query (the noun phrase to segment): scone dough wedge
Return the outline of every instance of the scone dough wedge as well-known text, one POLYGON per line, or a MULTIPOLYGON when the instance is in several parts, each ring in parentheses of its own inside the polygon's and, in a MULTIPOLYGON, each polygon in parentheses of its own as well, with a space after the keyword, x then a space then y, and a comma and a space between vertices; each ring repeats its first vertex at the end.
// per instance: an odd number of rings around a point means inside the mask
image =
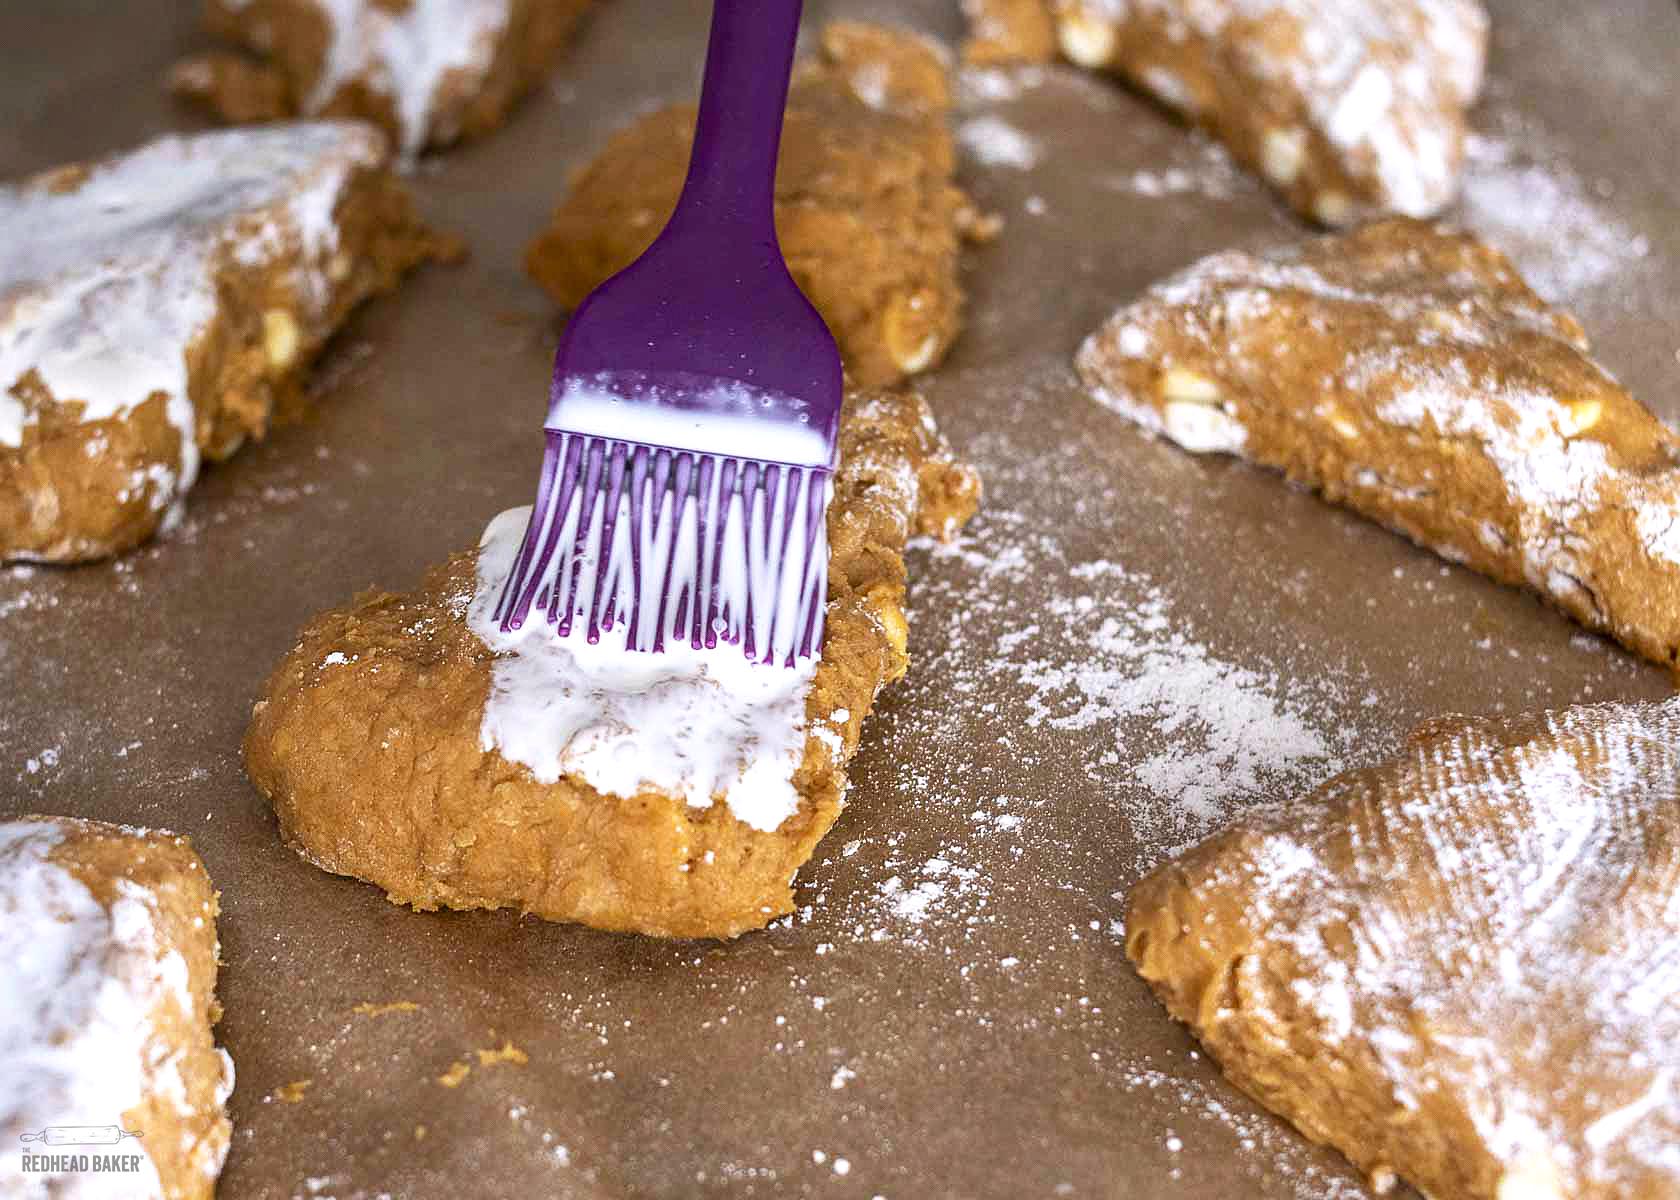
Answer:
POLYGON ((1128 897, 1127 953, 1172 1013, 1191 1028, 1236 1085, 1369 1173, 1380 1191, 1400 1176, 1436 1200, 1655 1200, 1680 1193, 1680 735, 1680 699, 1646 705, 1598 705, 1500 720, 1446 718, 1416 730, 1398 761, 1338 776, 1308 798, 1238 823, 1146 877, 1128 897))
POLYGON ((298 401, 309 364, 358 302, 393 286, 407 268, 454 245, 423 227, 403 186, 391 175, 383 136, 367 124, 325 121, 162 138, 126 154, 56 170, 0 191, 0 431, 0 560, 75 562, 107 556, 140 544, 177 510, 204 459, 219 460, 266 432, 276 412, 298 401))
MULTIPOLYGON (((941 46, 918 36, 862 24, 837 23, 823 30, 820 57, 797 67, 788 104, 776 187, 778 235, 792 274, 837 338, 850 378, 860 387, 888 386, 938 363, 959 332, 963 299, 957 268, 961 243, 986 229, 965 194, 951 181, 956 160, 946 118, 950 103, 947 55, 941 46)), ((662 229, 681 191, 694 130, 694 106, 682 105, 652 113, 622 131, 574 179, 571 191, 526 253, 527 270, 561 304, 572 309, 597 285, 636 259, 662 229)))
POLYGON ((1594 361, 1580 324, 1535 296, 1505 257, 1472 237, 1420 222, 1398 219, 1284 248, 1271 256, 1221 252, 1150 289, 1089 338, 1076 356, 1081 377, 1102 404, 1191 451, 1231 453, 1273 468, 1442 555, 1507 584, 1526 585, 1581 623, 1674 670, 1680 661, 1680 440, 1594 361))
POLYGON ((825 644, 806 696, 802 751, 791 777, 798 808, 773 830, 756 829, 714 798, 702 806, 645 784, 607 795, 573 773, 546 784, 481 738, 496 658, 466 621, 476 588, 476 551, 454 556, 408 594, 371 593, 313 620, 268 681, 244 741, 249 777, 274 806, 284 839, 318 866, 376 883, 395 901, 422 909, 515 907, 546 918, 653 935, 731 937, 791 911, 793 876, 837 818, 843 803, 846 768, 879 688, 903 675, 907 665, 904 546, 913 531, 948 537, 975 510, 977 479, 942 444, 919 396, 884 394, 848 398, 841 431, 841 462, 829 517, 830 562, 825 644))
POLYGON ((1480 0, 1021 0, 964 0, 972 32, 964 57, 979 63, 1043 61, 1051 38, 1069 60, 1083 67, 1114 72, 1223 141, 1238 160, 1262 177, 1304 216, 1337 228, 1382 215, 1432 216, 1452 199, 1462 162, 1467 112, 1480 91, 1486 53, 1489 20, 1480 0))
POLYGON ((0 1023, 0 1195, 137 1200, 209 1200, 228 1150, 231 1126, 223 1107, 233 1085, 232 1060, 215 1045, 212 1029, 221 1012, 214 994, 218 963, 217 894, 186 837, 64 817, 25 817, 0 824, 0 955, 6 964, 0 1023))
POLYGON ((240 45, 249 54, 213 53, 179 63, 169 78, 175 92, 200 102, 229 122, 260 122, 299 116, 357 118, 381 125, 405 158, 490 132, 501 125, 516 102, 544 78, 593 0, 206 0, 207 31, 240 45))

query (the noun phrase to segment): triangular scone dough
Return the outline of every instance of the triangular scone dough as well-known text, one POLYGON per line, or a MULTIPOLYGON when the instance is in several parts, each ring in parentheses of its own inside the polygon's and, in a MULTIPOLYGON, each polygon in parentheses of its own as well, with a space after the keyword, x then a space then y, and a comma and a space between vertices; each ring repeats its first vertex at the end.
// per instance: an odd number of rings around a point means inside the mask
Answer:
POLYGON ((1150 875, 1131 893, 1127 925, 1128 952, 1175 1017, 1189 1024, 1234 1082, 1315 1139, 1335 1146, 1382 1184, 1398 1174, 1438 1200, 1653 1200, 1680 1195, 1680 698, 1659 704, 1590 706, 1500 721, 1455 719, 1424 726, 1396 763, 1340 775, 1306 800, 1235 825, 1150 875))
POLYGON ((453 255, 458 246, 422 225, 378 131, 358 122, 286 123, 156 139, 130 151, 56 169, 0 190, 0 561, 79 562, 130 550, 174 518, 203 460, 224 460, 299 405, 310 364, 359 302, 394 287, 405 271, 426 259, 453 255))
POLYGON ((1467 111, 1481 88, 1490 22, 1480 0, 963 0, 972 35, 963 55, 976 64, 1046 61, 1057 49, 1078 66, 1114 72, 1222 140, 1241 163, 1258 173, 1303 215, 1336 228, 1386 214, 1431 216, 1452 199, 1463 154, 1467 111))
POLYGON ((951 457, 919 396, 891 394, 848 398, 841 426, 841 461, 829 516, 829 599, 823 651, 808 692, 803 760, 792 778, 799 809, 772 832, 753 828, 721 802, 698 808, 646 784, 632 796, 605 795, 572 774, 546 784, 480 741, 494 657, 465 619, 475 586, 476 553, 457 554, 407 594, 372 593, 314 619, 270 678, 243 743, 250 778, 275 806, 284 838, 319 867, 377 883, 396 901, 423 909, 513 906, 546 918, 665 936, 733 936, 791 911, 793 877, 840 814, 848 765, 877 692, 907 669, 903 548, 913 532, 949 537, 974 511, 979 493, 974 472, 951 457))
POLYGON ((1295 245, 1264 256, 1229 251, 1206 258, 1121 310, 1087 340, 1078 355, 1078 371, 1099 402, 1193 452, 1229 452, 1273 468, 1444 556, 1505 583, 1526 584, 1583 624, 1672 669, 1680 662, 1680 439, 1593 361, 1581 326, 1527 289, 1506 257, 1470 237, 1418 222, 1397 220, 1295 245))

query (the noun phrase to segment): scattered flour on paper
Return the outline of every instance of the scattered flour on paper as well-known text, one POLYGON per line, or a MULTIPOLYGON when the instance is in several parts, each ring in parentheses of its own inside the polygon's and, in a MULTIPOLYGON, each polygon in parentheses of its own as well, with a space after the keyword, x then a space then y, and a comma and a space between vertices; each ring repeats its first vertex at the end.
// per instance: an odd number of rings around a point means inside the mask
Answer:
MULTIPOLYGON (((910 615, 920 657, 909 688, 937 679, 936 696, 907 701, 879 731, 890 746, 964 745, 982 729, 1009 752, 1010 768, 987 775, 959 756, 891 752, 899 792, 917 808, 939 809, 962 833, 933 841, 897 831, 871 843, 849 842, 818 850, 819 865, 870 851, 869 888, 842 895, 821 884, 790 924, 825 916, 848 940, 938 950, 988 943, 1009 920, 1010 894, 1054 865, 1098 853, 1131 879, 1219 827, 1243 807, 1296 797, 1335 773, 1350 758, 1355 734, 1342 714, 1366 693, 1346 670, 1327 678, 1299 679, 1267 663, 1228 661, 1203 641, 1169 588, 1114 560, 1071 562, 1064 543, 1028 516, 992 504, 968 533, 951 543, 917 542, 910 615), (1090 837, 1097 814, 1114 822, 1114 836, 1090 837), (1046 580, 1056 581, 1043 604, 1027 599, 1046 580)), ((1082 919, 1068 928, 1073 941, 1090 935, 1082 919)))
MULTIPOLYGON (((1228 1088, 1213 1089, 1193 1078, 1146 1066, 1130 1065, 1117 1068, 1121 1088, 1128 1093, 1144 1092, 1165 1096, 1178 1104, 1185 1119, 1179 1133, 1188 1133, 1198 1124, 1221 1126, 1233 1133, 1241 1150, 1253 1156, 1242 1165, 1256 1179, 1265 1178, 1268 1166, 1275 1170, 1286 1162, 1298 1195, 1316 1200, 1365 1200, 1371 1193, 1359 1183, 1322 1171, 1306 1154, 1304 1141, 1280 1120, 1232 1105, 1228 1088)), ((1168 1135, 1167 1146, 1175 1152, 1184 1148, 1182 1137, 1168 1135)), ((1176 1168, 1171 1175, 1180 1176, 1176 1168)))
MULTIPOLYGON (((1050 85, 1065 101, 1110 108, 1121 101, 1109 84, 1087 73, 1032 66, 965 68, 957 76, 956 100, 964 118, 956 134, 968 158, 983 166, 1030 170, 1045 157, 1042 145, 1022 128, 1034 124, 1034 112, 1017 104, 1025 97, 1050 85)), ((1222 145, 1193 128, 1168 137, 1153 160, 1131 170, 1100 172, 1095 179, 1107 190, 1150 199, 1195 196, 1212 200, 1261 195, 1261 186, 1234 161, 1222 145)))
MULTIPOLYGON (((1150 864, 1219 827, 1243 805, 1296 795, 1341 770, 1349 750, 1349 732, 1335 716, 1358 696, 1346 674, 1301 681, 1263 661, 1230 662, 1204 642, 1167 587, 1111 559, 1072 563, 1060 542, 1019 515, 988 509, 975 528, 951 544, 921 543, 932 565, 923 596, 939 591, 958 596, 1005 596, 1028 581, 1059 580, 1043 603, 993 601, 972 635, 973 606, 944 632, 957 645, 969 638, 994 638, 996 651, 991 657, 961 650, 940 663, 946 693, 960 705, 961 697, 1007 694, 1024 730, 1075 736, 1081 746, 1101 748, 1077 763, 1093 802, 1112 802, 1150 864)), ((1020 830, 1028 804, 1017 801, 1012 812, 982 801, 973 810, 994 832, 1020 830)))
POLYGON ((1150 199, 1195 196, 1212 200, 1225 200, 1238 196, 1260 195, 1260 185, 1236 164, 1224 147, 1196 131, 1191 131, 1160 163, 1108 175, 1103 178, 1103 185, 1114 191, 1150 199))
POLYGON ((1615 188, 1608 180, 1589 184, 1561 155, 1548 151, 1549 137, 1532 130, 1518 141, 1499 136, 1470 136, 1457 220, 1511 257, 1531 287, 1549 302, 1568 304, 1599 288, 1626 286, 1627 273, 1638 268, 1651 255, 1651 241, 1609 212, 1606 203, 1615 188))
POLYGON ((1129 767, 1134 778, 1170 808, 1175 827, 1196 833, 1227 817, 1232 799, 1262 796, 1272 784, 1287 784, 1300 766, 1329 767, 1336 759, 1329 736, 1316 729, 1313 718, 1281 697, 1281 680, 1262 671, 1224 661, 1196 642, 1184 626, 1173 620, 1167 596, 1151 582, 1112 562, 1096 561, 1075 566, 1070 573, 1075 594, 1053 598, 1046 612, 1061 623, 1057 638, 1078 648, 1070 660, 1030 658, 1015 665, 1018 680, 1030 687, 1027 722, 1066 731, 1112 730, 1114 745, 1086 769, 1093 782, 1101 782, 1105 768, 1129 767), (1152 721, 1157 736, 1143 743, 1155 746, 1127 763, 1127 736, 1118 726, 1133 719, 1152 721), (1134 599, 1115 605, 1103 602, 1114 589, 1129 592, 1134 599))
POLYGON ((1003 67, 982 67, 966 66, 958 72, 956 94, 958 107, 966 109, 988 104, 1005 103, 1019 99, 1023 94, 1042 87, 1048 75, 1046 68, 1035 64, 1003 67))
POLYGON ((984 166, 1029 170, 1037 166, 1040 159, 1040 151, 1037 142, 1012 124, 993 114, 969 118, 957 128, 958 141, 972 159, 984 166))

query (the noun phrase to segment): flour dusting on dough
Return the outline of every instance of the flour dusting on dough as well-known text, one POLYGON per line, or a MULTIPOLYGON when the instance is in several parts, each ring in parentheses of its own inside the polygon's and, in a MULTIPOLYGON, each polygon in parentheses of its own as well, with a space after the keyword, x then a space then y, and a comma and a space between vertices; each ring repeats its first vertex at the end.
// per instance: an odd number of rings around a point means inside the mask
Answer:
POLYGON ((1121 70, 1166 104, 1194 118, 1218 112, 1215 128, 1254 126, 1236 136, 1259 140, 1259 164, 1272 183, 1288 191, 1307 171, 1320 178, 1312 214, 1326 224, 1345 225, 1361 211, 1430 216, 1452 197, 1461 154, 1463 110, 1480 91, 1489 18, 1476 0, 1415 0, 1407 4, 1359 0, 1327 5, 1298 0, 1069 0, 1056 9, 1063 48, 1077 64, 1121 70), (1261 110, 1296 116, 1267 127, 1220 98, 1210 81, 1223 74, 1265 102, 1261 110), (1338 176, 1353 183, 1357 198, 1339 189, 1338 176), (1197 78, 1185 79, 1186 60, 1197 78))
POLYGON ((1556 1178, 1556 1196, 1667 1195, 1679 1174, 1675 988, 1680 974, 1680 913, 1674 907, 1678 699, 1659 704, 1583 706, 1508 720, 1437 725, 1386 766, 1337 777, 1306 799, 1236 825, 1177 865, 1162 868, 1134 891, 1128 943, 1141 971, 1245 1088, 1244 1078, 1270 1081, 1266 1103, 1364 1166, 1380 1161, 1431 1195, 1456 1171, 1520 1179, 1536 1161, 1556 1178), (1243 1005, 1197 1014, 1183 1004, 1186 977, 1220 978, 1223 963, 1241 977, 1243 1005), (1336 1063, 1335 1117, 1296 1085, 1304 1063, 1336 1063), (1429 1139, 1387 1133, 1409 1117, 1423 1120, 1429 1139), (1209 929, 1206 939, 1171 942, 1171 930, 1209 929), (1435 1097, 1419 1119, 1421 1093, 1435 1097))
POLYGON ((1451 560, 1501 580, 1520 579, 1588 627, 1609 632, 1638 653, 1667 663, 1678 617, 1667 610, 1680 510, 1680 442, 1594 361, 1581 326, 1527 288, 1507 259, 1469 236, 1427 224, 1396 221, 1259 254, 1219 252, 1156 284, 1085 342, 1075 363, 1096 402, 1194 453, 1227 452, 1278 469, 1451 560), (1478 470, 1493 487, 1467 482, 1478 470), (1281 449, 1292 438, 1311 451, 1281 449), (1314 397, 1301 401, 1301 378, 1314 397))
POLYGON ((606 794, 628 797, 647 787, 683 797, 689 805, 704 808, 722 794, 734 816, 757 830, 773 831, 798 809, 798 796, 791 781, 806 746, 805 700, 817 659, 803 658, 794 669, 750 663, 735 645, 697 651, 680 642, 657 654, 625 651, 623 623, 592 646, 581 635, 558 640, 544 621, 534 617, 519 631, 503 634, 494 615, 501 588, 524 535, 530 508, 505 511, 490 523, 481 542, 476 591, 468 617, 470 629, 498 655, 481 725, 480 745, 528 768, 540 782, 552 784, 569 773, 606 794))
MULTIPOLYGON (((8 966, 0 981, 0 1059, 7 1065, 7 1080, 0 1084, 0 1139, 14 1150, 21 1135, 55 1125, 87 1125, 113 1122, 142 1101, 152 1009, 166 988, 175 992, 183 1013, 194 1012, 183 960, 177 951, 158 959, 153 905, 146 890, 124 881, 108 911, 81 881, 49 857, 62 838, 61 828, 49 821, 20 821, 0 828, 0 957, 8 966)), ((161 1196, 161 1184, 151 1158, 140 1153, 138 1171, 107 1175, 53 1173, 38 1177, 48 1190, 74 1184, 77 1197, 161 1196)), ((176 1072, 176 1064, 165 1061, 155 1070, 176 1072)))

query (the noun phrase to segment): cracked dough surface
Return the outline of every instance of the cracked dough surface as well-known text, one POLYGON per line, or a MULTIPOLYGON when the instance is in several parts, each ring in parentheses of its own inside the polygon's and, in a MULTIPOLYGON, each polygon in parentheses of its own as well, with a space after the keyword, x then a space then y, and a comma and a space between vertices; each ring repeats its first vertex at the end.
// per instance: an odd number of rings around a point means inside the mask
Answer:
POLYGON ((1100 403, 1191 451, 1230 453, 1273 468, 1450 559, 1507 584, 1527 585, 1577 621, 1672 669, 1680 659, 1680 440, 1590 357, 1588 340, 1575 318, 1550 307, 1525 285, 1507 258, 1470 236, 1401 218, 1342 235, 1309 240, 1265 255, 1220 253, 1157 285, 1090 336, 1077 355, 1078 372, 1100 403))
POLYGON ((371 593, 313 620, 268 681, 244 741, 249 776, 275 808, 285 840, 317 865, 381 885, 393 901, 423 909, 513 906, 549 919, 664 936, 734 936, 792 910, 791 879, 841 813, 847 764, 879 688, 903 675, 908 663, 903 549, 913 531, 948 537, 973 513, 978 499, 978 480, 943 445, 919 396, 892 393, 848 398, 841 428, 841 459, 830 516, 829 605, 824 648, 807 697, 805 755, 793 778, 799 810, 772 833, 754 830, 717 801, 700 808, 646 786, 631 797, 603 795, 572 775, 548 786, 480 744, 480 726, 491 678, 491 654, 464 620, 475 586, 475 553, 457 554, 407 594, 371 593))
POLYGON ((1502 720, 1444 718, 1419 728, 1395 762, 1346 773, 1279 811, 1246 818, 1143 879, 1128 900, 1127 953, 1175 1017, 1188 1024, 1233 1081, 1314 1139, 1339 1149, 1381 1186, 1400 1176, 1440 1200, 1654 1200, 1680 1194, 1680 728, 1680 698, 1658 704, 1586 706, 1502 720))
MULTIPOLYGON (((823 30, 820 57, 797 66, 788 103, 776 188, 778 235, 791 271, 838 341, 850 379, 861 387, 888 386, 938 363, 959 333, 963 298, 957 271, 960 243, 984 229, 965 194, 951 181, 956 160, 946 117, 951 102, 945 49, 919 36, 867 25, 838 23, 823 30)), ((594 287, 635 260, 661 230, 681 191, 694 129, 694 107, 686 104, 655 112, 623 130, 574 178, 570 193, 526 253, 527 270, 561 305, 574 308, 594 287)))

